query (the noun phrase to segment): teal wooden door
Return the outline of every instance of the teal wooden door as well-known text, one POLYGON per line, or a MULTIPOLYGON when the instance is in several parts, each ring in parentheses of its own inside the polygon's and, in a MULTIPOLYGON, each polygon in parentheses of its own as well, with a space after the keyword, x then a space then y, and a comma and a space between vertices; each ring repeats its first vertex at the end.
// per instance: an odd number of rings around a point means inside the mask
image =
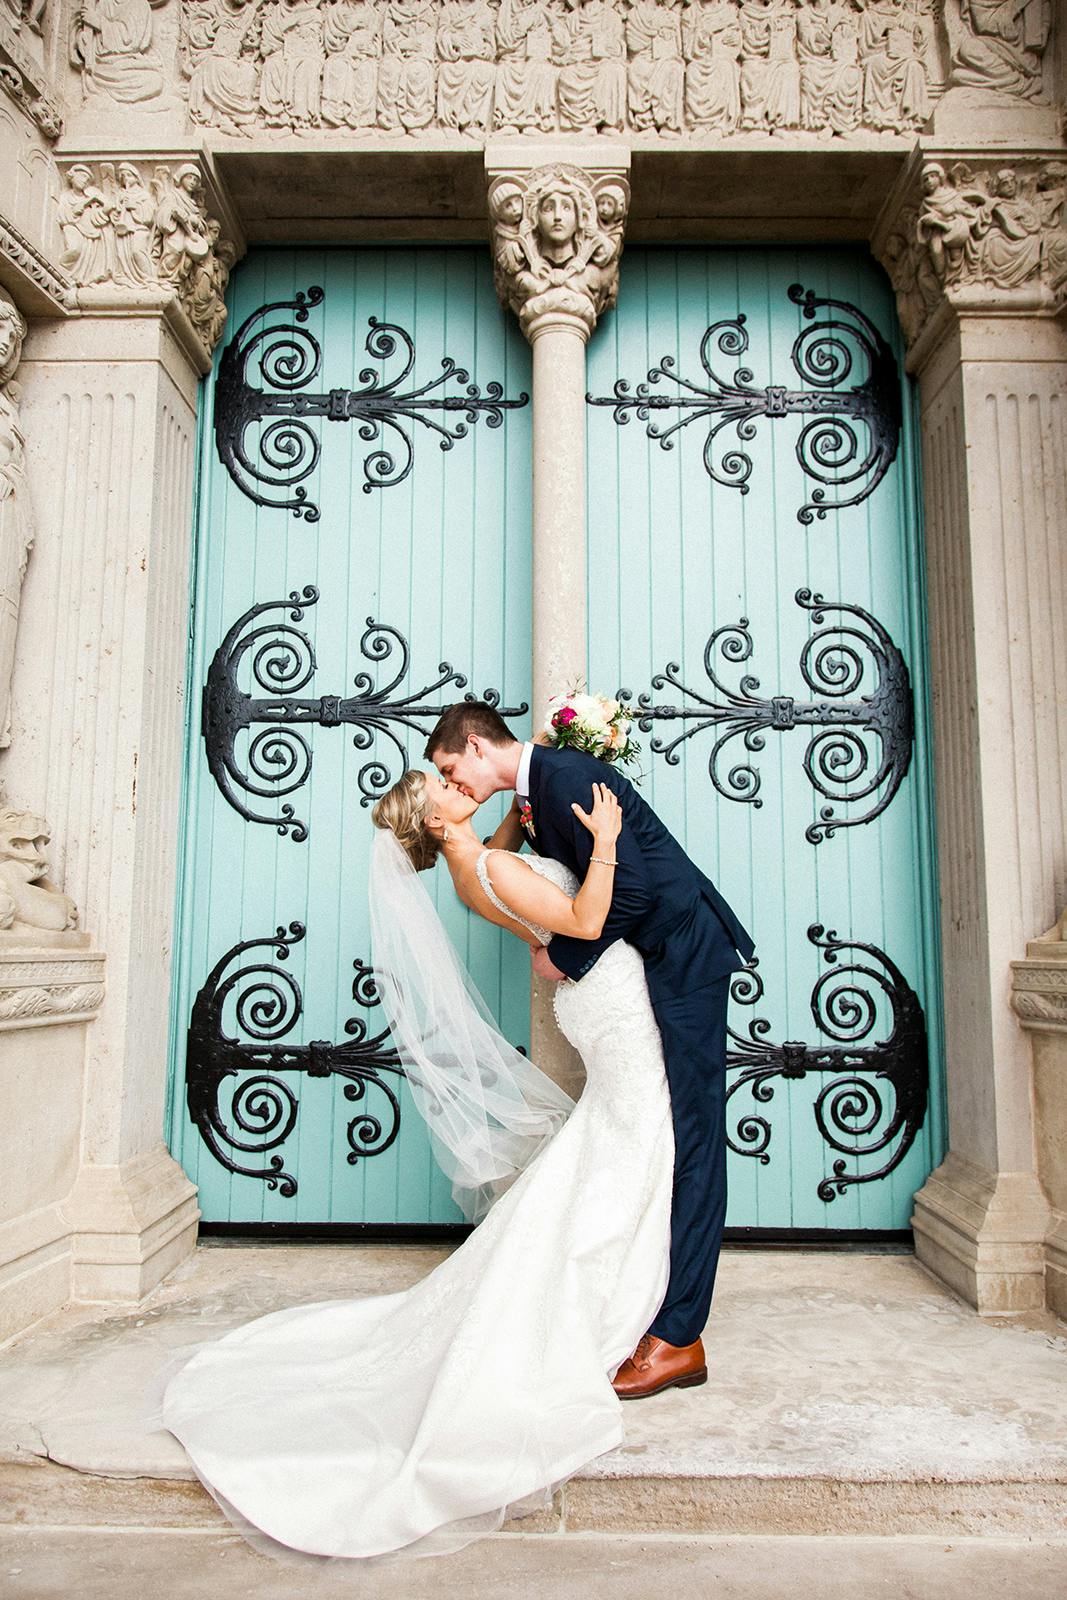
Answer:
MULTIPOLYGON (((484 250, 368 250, 253 252, 234 276, 227 333, 204 397, 190 665, 187 775, 176 949, 171 1146, 198 1187, 205 1220, 249 1224, 421 1224, 460 1220, 397 1067, 374 994, 366 904, 372 800, 421 755, 438 710, 467 692, 496 691, 518 731, 528 727, 530 636, 529 350, 497 303, 484 250)), ((442 915, 484 995, 514 1043, 528 1042, 528 962, 522 944, 462 911, 443 873, 434 874, 442 915)))
POLYGON ((728 1229, 842 1233, 906 1229, 913 1196, 943 1152, 937 921, 927 719, 923 581, 912 411, 889 284, 866 256, 854 251, 629 249, 624 257, 618 307, 592 339, 588 366, 589 684, 599 691, 625 687, 644 705, 643 793, 731 901, 757 941, 758 968, 734 984, 728 1080, 728 1229))

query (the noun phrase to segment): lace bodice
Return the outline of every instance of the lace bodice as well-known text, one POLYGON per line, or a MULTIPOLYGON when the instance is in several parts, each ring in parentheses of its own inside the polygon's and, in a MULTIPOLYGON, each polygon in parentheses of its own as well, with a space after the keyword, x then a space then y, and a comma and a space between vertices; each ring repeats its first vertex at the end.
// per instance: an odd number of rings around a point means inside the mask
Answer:
MULTIPOLYGON (((547 945, 553 936, 551 930, 540 927, 520 914, 501 899, 492 887, 489 875, 487 860, 491 852, 487 848, 479 856, 476 862, 476 869, 479 880, 488 898, 501 912, 531 930, 543 945, 547 945)), ((571 898, 578 892, 579 881, 572 871, 561 863, 546 857, 532 855, 522 857, 529 867, 554 883, 571 898)))

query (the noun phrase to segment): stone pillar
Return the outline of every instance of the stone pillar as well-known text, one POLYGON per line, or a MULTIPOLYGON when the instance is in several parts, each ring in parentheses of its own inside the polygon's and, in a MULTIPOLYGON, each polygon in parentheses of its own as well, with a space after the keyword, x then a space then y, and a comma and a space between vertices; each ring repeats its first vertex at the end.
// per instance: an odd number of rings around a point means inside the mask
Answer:
POLYGON ((26 581, 13 688, 13 740, 2 767, 7 796, 46 812, 54 827, 56 864, 107 962, 107 995, 87 1035, 80 1168, 63 1207, 72 1236, 72 1294, 80 1300, 133 1300, 144 1294, 194 1246, 198 1213, 194 1189, 163 1143, 183 737, 197 391, 226 314, 220 298, 236 247, 224 200, 199 160, 105 162, 72 157, 65 168, 66 194, 79 197, 66 211, 64 264, 75 280, 77 316, 32 324, 25 346, 22 399, 29 477, 40 532, 26 581))
POLYGON ((1026 959, 1014 962, 1012 1002, 1019 1021, 1028 1034, 1032 1048, 1032 1082, 1037 1152, 1037 1171, 1051 1209, 1045 1240, 1045 1273, 1047 1306, 1060 1317, 1067 1318, 1067 912, 1063 912, 1057 924, 1041 938, 1028 942, 1026 959))
MULTIPOLYGON (((486 147, 486 164, 495 278, 501 301, 516 313, 533 350, 533 708, 536 728, 550 696, 584 680, 587 671, 585 449, 586 344, 602 311, 614 306, 618 285, 618 268, 629 197, 629 150, 611 144, 552 146, 553 161, 525 142, 503 141, 486 147)), ((551 1010, 551 986, 534 979, 531 1006, 531 1054, 538 1064, 573 1094, 579 1091, 583 1077, 579 1058, 560 1036, 551 1010)))
POLYGON ((1028 1052, 1008 1006, 1010 958, 1053 920, 1067 888, 1067 749, 1057 726, 1064 698, 1063 638, 1067 609, 1067 334, 1057 317, 1067 284, 1067 235, 1063 232, 1064 166, 1032 153, 963 162, 958 152, 924 151, 906 173, 875 234, 875 248, 891 272, 920 390, 946 1032, 949 1153, 917 1195, 912 1221, 919 1259, 979 1310, 997 1315, 1044 1305, 1044 1244, 1049 1206, 1037 1176, 1028 1052))

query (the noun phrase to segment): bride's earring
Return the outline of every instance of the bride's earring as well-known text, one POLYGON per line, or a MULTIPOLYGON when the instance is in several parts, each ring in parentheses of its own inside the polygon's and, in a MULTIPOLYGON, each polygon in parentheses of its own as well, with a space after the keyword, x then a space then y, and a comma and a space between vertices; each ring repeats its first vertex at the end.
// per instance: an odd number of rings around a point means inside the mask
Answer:
POLYGON ((449 841, 450 835, 450 830, 446 827, 443 832, 442 837, 442 841, 446 843, 449 841))

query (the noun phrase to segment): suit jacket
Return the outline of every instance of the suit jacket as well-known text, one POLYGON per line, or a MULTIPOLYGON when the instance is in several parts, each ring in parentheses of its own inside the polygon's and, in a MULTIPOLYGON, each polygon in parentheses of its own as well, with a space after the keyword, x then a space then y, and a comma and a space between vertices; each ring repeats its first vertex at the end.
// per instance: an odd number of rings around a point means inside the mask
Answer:
POLYGON ((743 966, 753 956, 753 940, 708 877, 695 866, 665 826, 616 767, 580 752, 535 745, 531 761, 529 798, 534 830, 530 842, 538 852, 562 862, 584 880, 593 848, 593 836, 570 808, 575 800, 588 812, 594 780, 606 784, 620 800, 624 821, 616 846, 617 865, 610 911, 599 939, 587 940, 556 934, 551 942, 551 958, 556 966, 574 980, 584 975, 611 943, 621 938, 636 946, 644 958, 651 997, 682 994, 706 985, 743 966))

